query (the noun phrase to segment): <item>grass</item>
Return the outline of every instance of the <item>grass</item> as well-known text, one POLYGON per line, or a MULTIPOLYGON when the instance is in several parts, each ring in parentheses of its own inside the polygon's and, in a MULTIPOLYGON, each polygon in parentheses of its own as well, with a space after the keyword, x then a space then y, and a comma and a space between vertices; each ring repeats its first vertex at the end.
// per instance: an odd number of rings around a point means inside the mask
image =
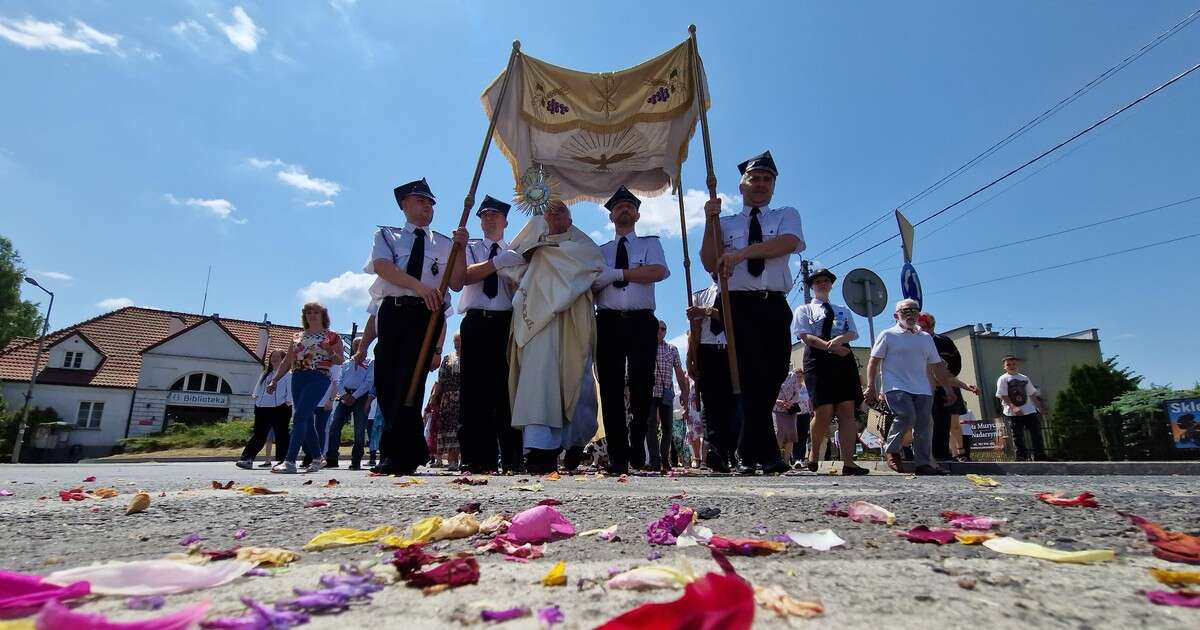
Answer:
MULTIPOLYGON (((165 433, 124 439, 125 453, 136 454, 169 450, 196 449, 241 449, 250 437, 254 420, 244 419, 236 419, 225 422, 191 426, 180 423, 171 425, 165 433)), ((353 424, 348 422, 343 427, 340 443, 348 443, 352 438, 353 424)))

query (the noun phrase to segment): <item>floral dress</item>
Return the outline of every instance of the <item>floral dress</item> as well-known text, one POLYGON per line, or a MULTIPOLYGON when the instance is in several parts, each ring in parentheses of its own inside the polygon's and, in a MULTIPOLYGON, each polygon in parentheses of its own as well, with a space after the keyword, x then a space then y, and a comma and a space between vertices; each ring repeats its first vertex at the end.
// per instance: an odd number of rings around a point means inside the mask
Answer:
POLYGON ((438 456, 443 459, 457 459, 460 447, 458 432, 460 421, 460 390, 461 376, 460 361, 457 353, 451 353, 438 371, 439 403, 436 412, 436 440, 438 456))

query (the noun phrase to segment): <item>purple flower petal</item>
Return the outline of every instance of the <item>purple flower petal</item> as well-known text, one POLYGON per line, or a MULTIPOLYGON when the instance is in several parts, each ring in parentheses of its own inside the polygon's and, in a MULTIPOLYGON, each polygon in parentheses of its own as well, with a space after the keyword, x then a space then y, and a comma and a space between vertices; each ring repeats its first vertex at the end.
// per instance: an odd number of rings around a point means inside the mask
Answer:
POLYGON ((233 537, 236 540, 240 540, 244 538, 248 535, 248 530, 244 529, 239 529, 234 532, 233 537))
POLYGON ((203 537, 196 533, 190 533, 185 536, 179 540, 178 544, 181 546, 189 546, 203 540, 203 537))
POLYGON ((485 622, 502 622, 530 615, 530 609, 525 607, 515 607, 510 609, 500 610, 491 610, 485 609, 481 611, 481 619, 485 622))
POLYGON ((136 610, 160 610, 165 604, 165 597, 158 595, 152 595, 150 596, 131 597, 125 600, 125 608, 136 610))
POLYGON ((556 605, 537 610, 537 617, 543 628, 550 629, 555 625, 564 622, 565 616, 562 611, 556 605))
POLYGON ((201 627, 213 630, 285 630, 292 627, 308 623, 310 617, 303 613, 278 609, 244 596, 240 600, 251 610, 246 614, 239 617, 222 617, 211 619, 201 622, 201 627))
MULTIPOLYGON (((290 600, 277 603, 277 607, 295 610, 302 610, 308 612, 324 612, 348 608, 350 598, 346 595, 328 590, 323 590, 301 594, 290 600)), ((297 592, 304 593, 298 589, 297 592)))
POLYGON ((243 574, 245 576, 257 577, 261 577, 270 576, 271 574, 269 571, 260 567, 256 567, 243 574))

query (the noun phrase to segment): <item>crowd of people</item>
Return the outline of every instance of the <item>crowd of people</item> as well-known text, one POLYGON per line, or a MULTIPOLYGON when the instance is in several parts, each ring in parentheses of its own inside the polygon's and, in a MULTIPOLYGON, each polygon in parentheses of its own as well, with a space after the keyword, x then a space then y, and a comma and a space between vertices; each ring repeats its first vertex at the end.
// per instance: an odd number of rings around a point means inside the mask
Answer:
MULTIPOLYGON (((573 225, 570 206, 555 200, 507 241, 509 204, 487 195, 475 210, 483 238, 472 240, 461 226, 448 237, 429 229, 437 200, 424 178, 397 187, 393 193, 406 221, 401 227, 380 226, 363 271, 374 275, 364 334, 346 350, 321 303, 303 305, 301 328, 286 351, 272 352, 255 389, 255 426, 237 465, 248 469, 273 436, 277 462, 271 472, 292 473, 339 467, 343 426, 353 425, 349 469, 367 467, 380 474, 410 474, 425 465, 476 473, 573 471, 587 459, 612 474, 667 470, 682 465, 745 476, 817 469, 827 451, 841 458, 840 475, 868 475, 854 460, 863 435, 860 418, 871 407, 889 418, 881 449, 889 467, 900 472, 910 458, 918 475, 945 474, 936 462, 970 457, 971 429, 962 391, 978 395, 979 388, 958 378, 962 362, 951 340, 935 333, 935 319, 911 299, 895 304, 895 324, 873 339, 864 384, 850 344, 860 338, 850 309, 830 302, 836 274, 820 268, 804 278, 813 298, 793 311, 787 305, 792 258, 806 249, 800 216, 794 208, 772 204, 778 170, 769 151, 738 164, 742 208, 724 216, 720 199, 708 200, 700 258, 713 283, 694 294, 687 316, 693 344, 685 359, 667 340, 667 323, 656 316, 655 285, 671 275, 658 237, 637 233, 641 200, 622 185, 606 203, 615 238, 600 246, 573 225), (440 357, 453 290, 462 318, 450 355, 440 357), (803 344, 803 363, 791 365, 792 342, 803 344), (437 372, 428 404, 423 403, 426 375, 437 372)), ((1018 369, 1017 357, 1008 357, 996 393, 1012 423, 1018 457, 1043 458, 1037 388, 1018 369), (1031 449, 1025 448, 1024 430, 1031 433, 1031 449)))

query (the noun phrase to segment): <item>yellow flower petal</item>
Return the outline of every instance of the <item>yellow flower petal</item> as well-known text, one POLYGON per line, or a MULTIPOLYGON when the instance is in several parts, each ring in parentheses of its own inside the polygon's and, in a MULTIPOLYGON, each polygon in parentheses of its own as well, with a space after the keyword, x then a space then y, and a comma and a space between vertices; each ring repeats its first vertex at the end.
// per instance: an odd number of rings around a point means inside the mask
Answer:
POLYGON ((565 574, 565 561, 559 561, 542 577, 541 582, 544 586, 550 587, 559 586, 564 586, 567 582, 567 578, 565 574))
POLYGON ((695 571, 683 557, 678 568, 664 565, 654 565, 639 567, 617 574, 608 580, 607 587, 615 589, 644 590, 653 589, 682 588, 696 579, 695 571))
POLYGON ((995 487, 1000 485, 1000 483, 990 477, 976 474, 967 474, 966 478, 974 484, 978 486, 987 487, 995 487))
POLYGON ((1200 571, 1188 571, 1154 568, 1150 568, 1150 573, 1157 581, 1177 588, 1181 588, 1188 585, 1200 584, 1200 571))
POLYGON ((985 532, 956 532, 955 537, 958 542, 965 545, 972 545, 979 544, 996 537, 996 534, 985 532))
POLYGON ((480 529, 480 525, 472 513, 460 513, 450 518, 443 520, 436 531, 431 535, 430 540, 435 541, 449 539, 459 539, 468 537, 477 534, 480 529))
POLYGON ((299 558, 299 554, 290 550, 278 548, 243 547, 237 550, 237 559, 264 565, 281 566, 288 564, 299 558))
POLYGON ((330 548, 362 544, 376 541, 388 535, 393 529, 391 525, 385 525, 371 530, 361 530, 350 528, 336 528, 320 533, 312 539, 302 548, 307 551, 321 550, 330 548))
POLYGON ((773 612, 779 617, 795 616, 805 618, 821 616, 824 612, 823 605, 819 602, 802 601, 790 596, 782 587, 776 586, 765 587, 755 586, 755 601, 761 606, 773 612))
POLYGON ((1010 537, 1000 537, 982 542, 983 546, 1001 553, 1024 556, 1064 563, 1078 563, 1083 564, 1108 561, 1115 559, 1115 553, 1111 550, 1104 550, 1064 551, 1047 548, 1037 544, 1020 541, 1010 537))

